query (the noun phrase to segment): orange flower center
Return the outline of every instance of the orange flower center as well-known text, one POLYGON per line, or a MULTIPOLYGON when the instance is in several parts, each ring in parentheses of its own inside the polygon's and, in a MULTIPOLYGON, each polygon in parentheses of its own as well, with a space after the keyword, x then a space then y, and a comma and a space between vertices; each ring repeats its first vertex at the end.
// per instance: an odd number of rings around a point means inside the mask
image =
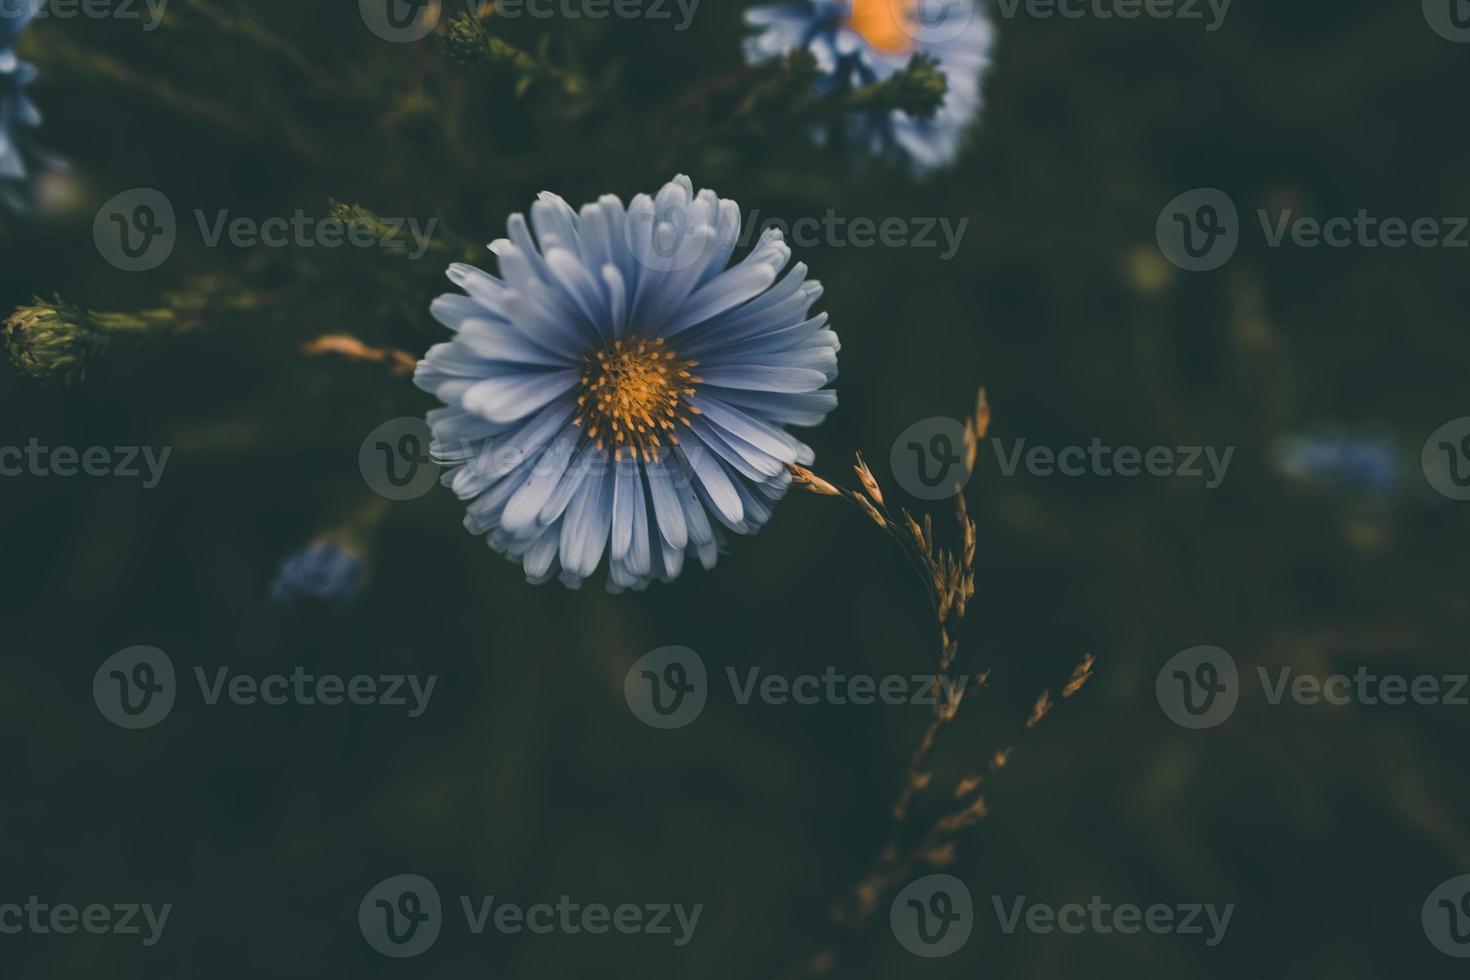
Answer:
POLYGON ((700 380, 690 372, 697 362, 678 359, 674 351, 666 349, 664 338, 616 340, 610 349, 603 349, 585 360, 575 425, 587 425, 587 433, 601 450, 611 443, 618 456, 626 446, 635 457, 653 459, 663 442, 678 443, 673 431, 677 422, 688 423, 688 415, 699 411, 687 402, 700 380))
POLYGON ((913 50, 914 38, 911 33, 914 20, 916 0, 852 0, 847 26, 857 32, 877 51, 889 54, 900 54, 913 50))

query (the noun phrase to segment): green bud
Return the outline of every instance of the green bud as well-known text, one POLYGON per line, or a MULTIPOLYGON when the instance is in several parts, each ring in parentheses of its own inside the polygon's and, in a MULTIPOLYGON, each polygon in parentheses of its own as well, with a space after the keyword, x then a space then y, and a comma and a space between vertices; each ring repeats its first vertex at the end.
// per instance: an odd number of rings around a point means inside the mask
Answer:
POLYGON ((493 35, 482 19, 464 11, 449 22, 442 43, 447 56, 456 63, 468 67, 498 66, 510 69, 518 75, 516 94, 520 97, 535 82, 545 80, 557 83, 567 96, 582 95, 589 87, 581 74, 559 68, 551 63, 548 53, 549 37, 543 37, 537 51, 532 54, 493 35))
POLYGON ((106 345, 108 339, 92 327, 83 311, 69 305, 58 296, 53 304, 36 298, 33 305, 18 308, 4 323, 5 340, 13 365, 40 381, 61 381, 67 384, 84 377, 88 361, 106 345))
POLYGON ((920 120, 931 119, 943 103, 948 87, 947 79, 934 58, 924 55, 916 55, 905 69, 878 83, 853 93, 850 104, 855 108, 883 110, 900 110, 920 120))
POLYGON ((937 60, 925 55, 919 55, 914 58, 903 72, 893 77, 897 89, 894 98, 897 108, 920 120, 932 119, 942 105, 948 89, 947 78, 940 69, 937 60))

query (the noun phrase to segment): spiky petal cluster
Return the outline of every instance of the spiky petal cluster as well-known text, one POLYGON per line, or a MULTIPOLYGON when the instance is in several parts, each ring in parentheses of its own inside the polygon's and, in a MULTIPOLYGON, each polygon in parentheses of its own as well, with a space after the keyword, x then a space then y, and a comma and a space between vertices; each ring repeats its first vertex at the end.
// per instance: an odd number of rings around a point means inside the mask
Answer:
POLYGON ((818 88, 825 92, 856 89, 881 82, 906 68, 916 54, 933 58, 949 83, 944 101, 932 118, 922 119, 894 109, 856 112, 846 121, 849 137, 876 155, 902 155, 911 161, 914 170, 922 172, 951 164, 958 154, 965 130, 981 110, 980 81, 989 64, 994 31, 976 0, 785 0, 751 8, 746 14, 747 23, 759 32, 745 41, 745 56, 751 64, 786 56, 794 47, 810 50, 823 74, 818 88))
POLYGON ((791 255, 779 232, 769 230, 740 262, 730 264, 742 230, 739 207, 680 175, 653 196, 639 195, 629 204, 610 194, 576 211, 555 194, 542 193, 527 220, 518 213, 508 220, 508 237, 490 244, 499 261, 499 277, 467 265, 451 265, 448 277, 467 293, 440 296, 430 313, 456 336, 432 348, 418 365, 414 381, 446 404, 427 416, 435 437, 430 451, 446 466, 443 482, 469 503, 465 524, 541 583, 554 577, 575 588, 608 557, 610 589, 637 588, 679 576, 688 554, 713 567, 723 531, 749 535, 764 525, 791 482, 789 464, 810 463, 814 454, 785 428, 816 425, 835 407, 838 342, 824 315, 807 316, 822 290, 799 262, 782 276, 791 255))

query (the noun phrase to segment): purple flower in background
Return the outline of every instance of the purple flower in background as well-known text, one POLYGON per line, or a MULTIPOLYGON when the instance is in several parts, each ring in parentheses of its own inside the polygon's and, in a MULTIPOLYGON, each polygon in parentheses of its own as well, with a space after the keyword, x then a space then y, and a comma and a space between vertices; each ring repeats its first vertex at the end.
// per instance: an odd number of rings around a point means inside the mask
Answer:
POLYGON ((823 91, 861 87, 881 82, 902 71, 917 54, 933 58, 949 85, 943 103, 932 119, 919 119, 899 110, 854 113, 848 120, 849 135, 875 155, 895 154, 907 157, 920 173, 951 164, 958 154, 964 132, 981 110, 980 81, 989 64, 994 31, 975 0, 787 0, 750 8, 745 21, 759 32, 744 43, 746 61, 755 63, 783 57, 796 47, 810 50, 823 74, 818 87, 823 91))
POLYGON ((365 581, 364 564, 360 555, 341 544, 328 540, 320 540, 296 551, 283 562, 270 588, 270 596, 274 601, 289 605, 312 601, 348 606, 357 599, 365 581))
POLYGON ((499 260, 499 278, 465 264, 450 266, 449 277, 469 295, 441 295, 430 312, 456 336, 432 348, 418 365, 414 381, 448 406, 429 412, 434 454, 447 468, 442 481, 469 504, 465 526, 522 567, 530 581, 578 586, 607 558, 612 591, 677 578, 691 553, 708 569, 717 561, 721 530, 748 535, 764 525, 791 482, 788 465, 811 463, 814 453, 785 429, 819 424, 835 406, 838 340, 823 314, 807 316, 823 290, 800 263, 781 276, 792 255, 779 232, 768 230, 745 258, 731 265, 741 226, 740 207, 680 175, 653 196, 639 195, 628 205, 608 194, 576 211, 558 196, 544 192, 532 207, 529 225, 520 213, 508 219, 508 236, 489 245, 499 260))
POLYGON ((1344 492, 1363 492, 1385 497, 1397 489, 1402 473, 1400 454, 1391 440, 1380 436, 1360 436, 1337 433, 1304 433, 1284 436, 1277 441, 1275 456, 1277 467, 1283 474, 1326 490, 1344 492))
POLYGON ((19 130, 23 127, 35 127, 42 121, 39 112, 24 92, 37 75, 35 67, 18 59, 14 49, 14 42, 33 17, 42 0, 0 0, 0 194, 13 206, 20 204, 15 183, 26 181, 30 174, 19 143, 19 130))

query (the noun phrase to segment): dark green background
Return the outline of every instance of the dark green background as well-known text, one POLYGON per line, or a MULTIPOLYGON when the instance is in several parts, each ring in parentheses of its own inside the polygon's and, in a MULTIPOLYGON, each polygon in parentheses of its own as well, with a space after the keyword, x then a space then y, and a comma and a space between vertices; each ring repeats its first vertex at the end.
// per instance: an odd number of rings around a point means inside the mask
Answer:
MULTIPOLYGON (((623 703, 622 676, 635 657, 667 643, 695 648, 713 671, 914 673, 933 669, 927 605, 896 550, 850 506, 793 494, 759 536, 737 540, 717 568, 635 596, 534 586, 459 526, 463 507, 444 489, 394 507, 376 542, 372 583, 359 607, 340 615, 273 608, 263 597, 279 559, 362 502, 357 445, 380 421, 429 409, 433 399, 371 367, 299 358, 296 345, 328 330, 421 352, 445 334, 426 314, 445 263, 356 254, 255 256, 200 248, 192 231, 162 269, 132 276, 108 267, 91 244, 91 217, 102 200, 135 185, 163 189, 177 206, 266 217, 353 200, 384 214, 443 215, 462 236, 488 242, 544 188, 578 202, 654 189, 679 170, 766 215, 972 218, 961 251, 820 248, 805 252, 842 342, 839 411, 810 436, 820 472, 848 484, 851 453, 863 450, 894 500, 908 505, 886 467, 891 441, 918 418, 963 415, 986 383, 1001 441, 1237 446, 1227 482, 1214 492, 1191 480, 1003 477, 988 449, 968 492, 979 523, 978 595, 960 637, 962 670, 994 669, 992 689, 970 705, 938 756, 949 779, 1010 739, 1039 689, 1058 685, 1084 650, 1099 657, 1098 678, 1025 743, 990 789, 993 816, 963 841, 957 869, 982 907, 975 937, 953 958, 925 962, 899 947, 881 914, 853 946, 843 975, 866 977, 1440 977, 1464 972, 1424 939, 1419 906, 1439 882, 1470 870, 1464 759, 1469 708, 1268 707, 1256 691, 1223 727, 1196 734, 1171 725, 1153 699, 1154 674, 1175 651, 1206 642, 1230 649, 1243 669, 1465 671, 1467 509, 1430 493, 1418 469, 1419 446, 1444 421, 1466 414, 1465 250, 1266 249, 1254 209, 1409 217, 1470 215, 1462 94, 1470 83, 1470 49, 1435 36, 1415 3, 1237 1, 1219 32, 1181 21, 1003 21, 982 123, 958 166, 925 182, 814 150, 793 134, 729 142, 690 122, 647 122, 684 88, 739 66, 740 3, 706 0, 688 34, 661 23, 548 23, 594 71, 625 61, 588 117, 565 123, 545 89, 516 102, 509 73, 452 69, 431 41, 391 46, 371 35, 350 3, 255 2, 250 14, 354 90, 341 100, 271 53, 174 0, 165 29, 86 21, 35 24, 21 51, 41 66, 42 142, 71 159, 82 197, 72 214, 12 226, 0 270, 5 309, 53 291, 92 309, 146 308, 188 274, 235 270, 282 295, 255 316, 102 361, 69 390, 0 370, 0 444, 175 446, 161 486, 105 479, 3 481, 5 683, 0 685, 0 900, 174 903, 158 948, 115 937, 0 937, 4 977, 774 977, 813 946, 827 914, 876 849, 924 709, 736 706, 722 684, 694 726, 666 734, 641 725, 623 703), (189 692, 159 728, 123 733, 100 717, 89 694, 93 672, 116 649, 161 646, 179 667, 439 674, 431 710, 205 707, 189 692), (509 901, 705 903, 689 947, 652 937, 469 937, 456 919, 424 958, 394 963, 369 950, 356 929, 356 904, 375 882, 402 871, 428 875, 444 896, 492 894, 509 901), (990 894, 1050 901, 1235 903, 1226 942, 1208 950, 1197 937, 999 934, 990 894), (1278 434, 1321 426, 1390 434, 1403 449, 1403 493, 1379 502, 1290 485, 1270 465, 1278 434), (1248 220, 1240 253, 1213 274, 1175 273, 1153 246, 1154 219, 1174 195, 1201 185, 1226 189, 1248 220), (91 56, 46 58, 60 39, 237 112, 252 130, 224 132, 107 74, 91 56), (286 131, 309 133, 317 159, 296 153, 286 131)), ((538 26, 522 21, 504 35, 531 44, 538 26)))

